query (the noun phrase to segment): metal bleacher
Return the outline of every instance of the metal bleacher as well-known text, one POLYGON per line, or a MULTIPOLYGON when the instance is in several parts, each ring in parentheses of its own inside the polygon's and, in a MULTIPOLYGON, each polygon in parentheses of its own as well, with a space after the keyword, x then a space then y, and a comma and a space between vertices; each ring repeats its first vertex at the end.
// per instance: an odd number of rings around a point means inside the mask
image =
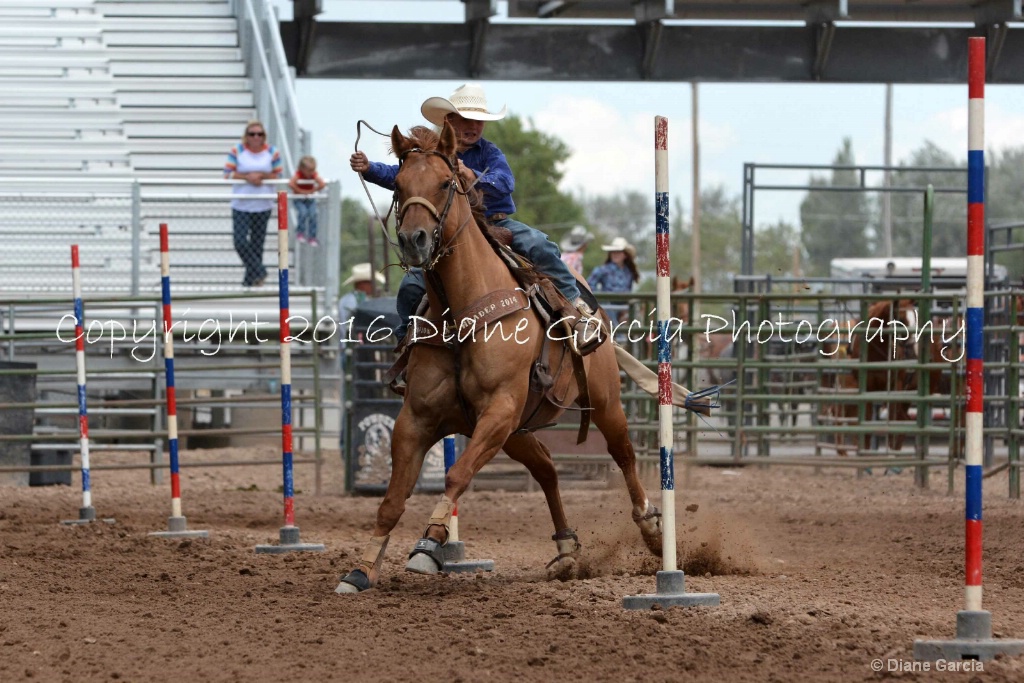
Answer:
MULTIPOLYGON (((274 19, 264 0, 0 0, 0 84, 6 95, 0 103, 0 238, 0 290, 6 295, 46 296, 70 291, 68 245, 80 244, 84 291, 139 295, 159 286, 159 223, 170 223, 175 244, 172 275, 176 286, 206 291, 241 290, 241 265, 233 247, 229 201, 230 185, 221 180, 226 153, 239 139, 247 120, 263 117, 272 141, 280 147, 286 120, 298 122, 294 106, 274 118, 254 92, 254 78, 290 81, 286 71, 268 75, 251 55, 259 18, 269 27, 274 19)), ((276 266, 276 234, 270 229, 264 251, 265 265, 276 266)), ((303 151, 299 147, 285 156, 286 174, 303 151)), ((264 28, 263 45, 277 37, 270 28, 264 28)), ((292 269, 305 256, 296 251, 290 256, 292 269)), ((324 271, 322 262, 307 269, 324 271)))

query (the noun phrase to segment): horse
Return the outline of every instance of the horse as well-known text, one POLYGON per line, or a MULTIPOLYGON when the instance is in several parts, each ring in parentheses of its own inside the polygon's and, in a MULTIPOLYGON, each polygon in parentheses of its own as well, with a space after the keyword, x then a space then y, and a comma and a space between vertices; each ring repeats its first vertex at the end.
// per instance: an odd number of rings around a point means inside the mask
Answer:
MULTIPOLYGON (((854 335, 847 348, 842 348, 838 358, 859 360, 863 357, 867 363, 913 360, 917 358, 917 350, 911 340, 917 328, 917 308, 911 300, 898 300, 895 310, 892 301, 877 301, 868 308, 865 330, 859 330, 859 322, 851 323, 851 329, 857 329, 863 333, 854 335), (910 333, 907 340, 895 340, 895 322, 902 323, 910 333), (862 357, 861 349, 865 343, 866 348, 862 357), (882 326, 880 331, 875 323, 882 326)), ((865 392, 911 391, 917 388, 916 374, 913 369, 871 369, 863 371, 865 376, 865 392)), ((858 416, 858 405, 854 403, 838 403, 825 409, 837 424, 855 424, 858 416)), ((859 391, 861 369, 853 369, 837 374, 835 378, 836 390, 859 391)), ((887 421, 909 421, 909 403, 904 401, 893 401, 888 404, 887 421)), ((888 434, 889 448, 898 451, 902 449, 905 439, 905 434, 888 434)), ((846 455, 841 435, 837 435, 838 455, 846 455)))
POLYGON ((438 134, 424 127, 413 128, 406 137, 396 125, 391 134, 392 151, 399 160, 395 194, 397 246, 404 264, 424 268, 429 306, 427 320, 446 313, 459 332, 449 347, 416 343, 410 351, 404 402, 393 428, 391 477, 369 541, 356 567, 339 582, 336 593, 356 593, 373 587, 378 581, 390 534, 399 521, 416 482, 427 449, 447 434, 460 433, 471 437, 465 452, 446 474, 444 491, 405 566, 411 572, 436 575, 443 567, 451 513, 475 474, 501 449, 527 469, 543 490, 553 523, 557 556, 548 566, 549 577, 573 577, 581 545, 564 512, 551 454, 531 430, 552 423, 570 404, 590 402, 585 413, 606 438, 608 451, 622 472, 632 507, 632 516, 649 551, 659 556, 662 549, 661 512, 650 502, 637 473, 636 460, 620 398, 619 364, 623 350, 606 341, 585 358, 576 357, 554 325, 546 330, 540 314, 500 255, 501 247, 485 225, 477 191, 463 187, 457 169, 455 132, 447 123, 438 134), (472 332, 497 309, 506 309, 497 334, 462 336, 467 319, 472 332), (548 392, 537 392, 530 378, 547 375, 548 392), (584 380, 572 369, 578 361, 586 371, 584 380))

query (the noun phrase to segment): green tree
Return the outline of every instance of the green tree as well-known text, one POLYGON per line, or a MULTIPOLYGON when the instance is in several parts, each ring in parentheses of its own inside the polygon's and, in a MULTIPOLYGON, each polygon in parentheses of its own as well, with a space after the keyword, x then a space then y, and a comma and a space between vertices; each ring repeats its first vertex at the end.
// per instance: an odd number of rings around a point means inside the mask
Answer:
MULTIPOLYGON (((986 222, 993 224, 1024 223, 1024 147, 1011 147, 987 156, 988 161, 986 211, 986 222)), ((1024 249, 997 254, 996 262, 1006 266, 1012 281, 1019 283, 1024 275, 1024 249)), ((1011 235, 1010 241, 1018 244, 1024 241, 1024 229, 1017 229, 1011 235)), ((998 242, 1006 244, 1005 232, 998 234, 998 242)))
MULTIPOLYGON (((811 189, 801 203, 800 211, 802 242, 808 258, 808 275, 825 275, 829 273, 831 259, 841 257, 862 257, 872 254, 871 233, 872 215, 870 199, 864 192, 818 191, 811 189)), ((835 169, 829 177, 811 176, 809 184, 812 188, 823 187, 857 186, 860 182, 856 171, 835 169)), ((851 165, 855 163, 851 139, 845 138, 833 161, 836 166, 851 165)))
POLYGON ((556 137, 535 129, 531 124, 527 129, 518 115, 511 115, 502 120, 489 123, 485 129, 485 137, 499 147, 503 151, 516 179, 516 184, 513 196, 517 208, 515 219, 549 233, 554 241, 560 234, 583 222, 584 210, 571 194, 559 190, 558 186, 564 176, 559 166, 571 156, 571 150, 563 141, 556 137))
MULTIPOLYGON (((353 265, 370 260, 369 241, 371 234, 374 240, 375 262, 379 269, 387 257, 389 263, 394 260, 392 252, 384 252, 382 232, 375 217, 366 209, 360 201, 352 198, 342 197, 340 246, 338 256, 340 265, 339 272, 340 276, 339 283, 347 277, 353 265)), ((397 291, 397 283, 392 283, 391 291, 397 291)), ((396 275, 392 275, 393 281, 396 275)))
MULTIPOLYGON (((922 256, 924 208, 924 189, 930 184, 937 188, 951 188, 966 189, 966 172, 956 173, 922 170, 926 168, 954 168, 965 169, 965 165, 956 161, 953 156, 927 140, 922 147, 912 152, 909 160, 900 164, 901 169, 892 173, 892 187, 914 188, 922 191, 894 193, 891 200, 893 256, 922 256)), ((954 257, 966 255, 966 195, 961 193, 936 193, 933 218, 932 256, 954 257)))
MULTIPOLYGON (((739 196, 730 197, 722 185, 701 190, 700 213, 701 291, 707 293, 732 292, 732 278, 740 269, 742 221, 739 196)), ((692 223, 689 213, 677 199, 670 213, 671 229, 670 248, 673 274, 684 280, 689 280, 692 248, 692 223)))
POLYGON ((653 196, 634 191, 629 191, 614 195, 599 196, 581 199, 586 214, 588 227, 596 236, 584 256, 585 275, 589 275, 592 269, 606 260, 607 254, 600 249, 601 243, 606 243, 619 236, 626 238, 637 250, 636 265, 641 272, 654 269, 654 241, 655 221, 653 196))
POLYGON ((796 277, 798 268, 802 271, 800 264, 804 261, 803 249, 800 232, 791 224, 780 220, 778 223, 759 227, 754 231, 754 274, 766 274, 775 277, 796 277))

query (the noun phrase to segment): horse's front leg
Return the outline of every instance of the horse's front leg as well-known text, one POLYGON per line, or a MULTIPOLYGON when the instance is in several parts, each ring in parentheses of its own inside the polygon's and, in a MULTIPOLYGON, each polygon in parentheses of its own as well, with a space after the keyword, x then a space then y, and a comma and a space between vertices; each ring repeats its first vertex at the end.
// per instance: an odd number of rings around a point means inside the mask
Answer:
POLYGON ((406 501, 411 494, 418 479, 426 451, 437 441, 436 426, 416 416, 405 406, 396 420, 392 436, 392 470, 387 491, 377 511, 376 521, 371 539, 360 557, 358 565, 341 580, 336 589, 336 593, 356 593, 374 587, 377 583, 391 532, 397 524, 405 510, 406 501))
POLYGON ((449 470, 446 476, 445 491, 430 517, 425 535, 414 546, 406 566, 407 571, 424 574, 437 574, 445 564, 442 547, 447 541, 451 517, 458 500, 478 471, 493 458, 516 426, 520 412, 519 405, 509 396, 502 396, 483 403, 488 406, 480 415, 466 451, 449 470))

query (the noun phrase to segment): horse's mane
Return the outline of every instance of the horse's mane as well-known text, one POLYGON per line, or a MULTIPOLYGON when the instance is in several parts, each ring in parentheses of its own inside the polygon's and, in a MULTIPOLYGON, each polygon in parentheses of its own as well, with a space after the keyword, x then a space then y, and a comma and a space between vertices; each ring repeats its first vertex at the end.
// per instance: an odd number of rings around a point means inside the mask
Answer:
MULTIPOLYGON (((896 315, 892 312, 893 304, 892 300, 880 300, 870 305, 868 309, 868 319, 875 318, 880 318, 886 320, 895 319, 896 315)), ((901 314, 905 311, 913 307, 913 302, 908 299, 899 299, 897 313, 901 314)))
MULTIPOLYGON (((501 252, 502 248, 511 244, 512 235, 509 230, 493 224, 488 220, 484 212, 483 195, 476 187, 472 187, 465 194, 470 206, 473 217, 488 242, 497 255, 504 261, 501 252)), ((432 152, 437 150, 440 138, 438 132, 431 128, 424 126, 415 126, 408 131, 407 139, 423 152, 432 152)), ((521 268, 517 276, 522 279, 524 286, 532 285, 541 275, 531 263, 531 268, 525 270, 521 268)), ((394 153, 393 149, 389 150, 394 153)))

